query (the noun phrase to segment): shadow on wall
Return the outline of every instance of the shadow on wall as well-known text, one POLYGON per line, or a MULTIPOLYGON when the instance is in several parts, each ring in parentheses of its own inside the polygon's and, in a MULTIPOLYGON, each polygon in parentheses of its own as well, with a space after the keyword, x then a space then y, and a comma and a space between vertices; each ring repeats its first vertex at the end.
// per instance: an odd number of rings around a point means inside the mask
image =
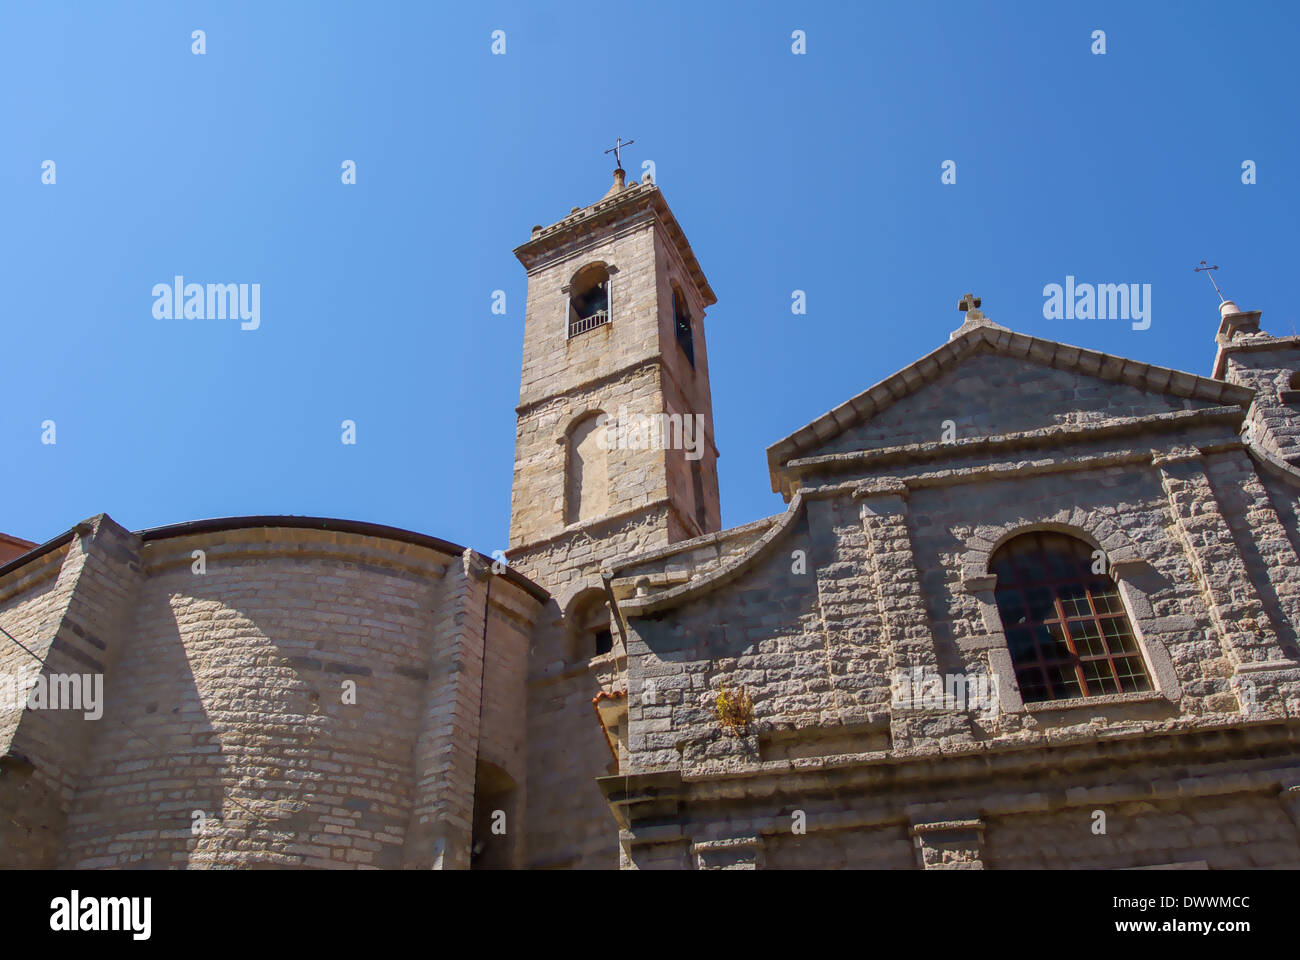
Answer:
POLYGON ((472 836, 471 869, 507 869, 515 866, 515 838, 517 834, 516 783, 502 768, 480 759, 476 766, 475 803, 472 836))
MULTIPOLYGON (((133 637, 107 684, 108 706, 91 749, 91 767, 74 802, 62 867, 357 866, 399 867, 412 804, 411 763, 427 679, 428 647, 409 637, 429 637, 427 628, 405 630, 407 649, 395 648, 391 637, 375 641, 281 597, 257 597, 245 565, 234 564, 224 576, 184 577, 185 593, 177 592, 177 575, 156 577, 143 586, 133 637), (384 663, 378 683, 369 662, 384 663)), ((376 616, 371 608, 348 609, 346 596, 329 604, 331 613, 359 623, 376 616)), ((312 571, 294 570, 309 583, 312 571)))
POLYGON ((167 631, 138 632, 105 680, 105 711, 90 742, 82 784, 73 802, 59 868, 174 868, 188 866, 194 853, 220 840, 223 788, 231 775, 221 751, 218 737, 206 716, 180 633, 174 620, 167 631), (192 815, 202 813, 202 823, 192 815))

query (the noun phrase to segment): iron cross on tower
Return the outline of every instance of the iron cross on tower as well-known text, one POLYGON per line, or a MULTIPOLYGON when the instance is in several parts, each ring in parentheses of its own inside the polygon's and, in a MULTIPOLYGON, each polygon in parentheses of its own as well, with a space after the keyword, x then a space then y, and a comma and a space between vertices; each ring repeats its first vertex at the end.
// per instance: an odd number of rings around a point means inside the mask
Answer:
POLYGON ((1222 302, 1226 300, 1210 272, 1220 268, 1216 265, 1207 265, 1207 261, 1202 260, 1199 266, 1194 268, 1194 272, 1206 272, 1222 302))
POLYGON ((616 168, 622 170, 621 157, 621 148, 633 144, 633 140, 623 142, 618 136, 615 146, 604 151, 605 154, 614 153, 616 160, 616 168))

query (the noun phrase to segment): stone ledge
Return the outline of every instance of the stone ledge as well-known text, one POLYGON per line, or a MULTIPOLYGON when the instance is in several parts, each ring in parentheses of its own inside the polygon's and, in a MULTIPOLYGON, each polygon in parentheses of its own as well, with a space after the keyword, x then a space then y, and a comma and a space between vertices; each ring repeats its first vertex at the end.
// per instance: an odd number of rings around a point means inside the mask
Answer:
POLYGON ((1300 674, 1300 662, 1292 660, 1267 660, 1265 661, 1246 661, 1235 664, 1234 669, 1234 675, 1238 675, 1258 673, 1295 673, 1300 674))
POLYGON ((1141 692, 1124 693, 1024 703, 1024 710, 1029 713, 1038 713, 1077 709, 1091 709, 1102 706, 1121 704, 1156 702, 1175 703, 1159 691, 1144 691, 1141 692))
MULTIPOLYGON (((986 437, 967 437, 948 442, 933 441, 791 459, 784 467, 796 476, 816 468, 832 469, 913 460, 924 461, 956 456, 966 456, 1004 449, 1044 449, 1155 431, 1185 430, 1201 421, 1213 422, 1238 420, 1245 415, 1245 407, 1233 406, 1119 418, 1096 424, 1064 424, 986 437)), ((1173 459, 1187 451, 1192 456, 1198 455, 1194 448, 1178 447, 1168 455, 1173 459)))
POLYGON ((911 824, 909 834, 915 837, 948 832, 983 831, 985 824, 982 819, 973 819, 947 820, 911 824))

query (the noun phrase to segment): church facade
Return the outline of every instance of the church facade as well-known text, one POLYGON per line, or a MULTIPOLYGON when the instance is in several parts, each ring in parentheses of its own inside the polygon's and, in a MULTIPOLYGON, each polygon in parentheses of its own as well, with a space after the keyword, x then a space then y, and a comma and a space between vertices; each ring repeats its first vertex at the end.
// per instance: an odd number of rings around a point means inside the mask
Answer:
POLYGON ((987 318, 969 294, 949 342, 768 448, 769 479, 787 508, 769 519, 722 530, 704 315, 716 298, 661 190, 618 172, 605 197, 532 234, 515 252, 529 277, 507 564, 434 537, 372 524, 299 517, 232 517, 131 533, 103 514, 0 564, 0 672, 11 694, 0 701, 0 867, 634 868, 1300 868, 1300 339, 1263 333, 1259 313, 1222 304, 1212 376, 1202 377, 1017 333, 987 318))

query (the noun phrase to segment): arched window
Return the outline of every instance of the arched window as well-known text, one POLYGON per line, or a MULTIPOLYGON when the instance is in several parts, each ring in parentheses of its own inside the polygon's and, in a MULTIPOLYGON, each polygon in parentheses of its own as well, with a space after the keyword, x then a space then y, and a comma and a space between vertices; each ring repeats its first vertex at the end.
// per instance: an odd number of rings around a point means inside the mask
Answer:
POLYGON ((601 517, 608 512, 608 487, 607 444, 603 442, 606 426, 601 414, 595 413, 581 420, 572 428, 568 440, 566 472, 565 524, 573 523, 601 517))
POLYGON ((569 620, 570 639, 573 660, 583 660, 611 652, 613 648, 613 633, 611 627, 611 617, 607 601, 603 591, 589 590, 583 592, 572 605, 569 620))
POLYGON ((1151 682, 1115 583, 1105 574, 1094 573, 1094 551, 1087 543, 1059 533, 1035 532, 1017 536, 995 551, 988 568, 997 576, 995 594, 1022 698, 1026 702, 1074 698, 1151 690, 1151 682))
POLYGON ((692 321, 686 299, 675 282, 672 286, 672 300, 676 338, 693 368, 694 364, 693 332, 692 321))
POLYGON ((568 334, 570 338, 607 323, 610 319, 609 298, 609 271, 604 263, 598 262, 586 265, 575 274, 569 286, 568 334))
POLYGON ((708 530, 708 511, 705 496, 702 463, 700 459, 689 460, 691 473, 696 523, 702 533, 708 530))

